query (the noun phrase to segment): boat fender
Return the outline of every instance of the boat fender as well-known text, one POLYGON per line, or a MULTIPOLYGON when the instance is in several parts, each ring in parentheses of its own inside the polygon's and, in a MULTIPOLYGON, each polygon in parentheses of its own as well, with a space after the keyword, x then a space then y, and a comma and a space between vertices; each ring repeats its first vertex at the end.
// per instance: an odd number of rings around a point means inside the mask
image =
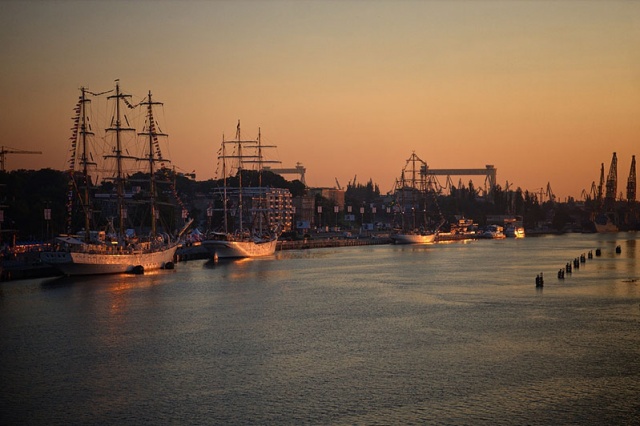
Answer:
POLYGON ((601 249, 599 248, 597 249, 596 250, 595 255, 597 256, 601 256, 601 249))
POLYGON ((140 275, 144 274, 144 268, 142 265, 138 265, 134 267, 133 268, 131 272, 136 275, 140 275))
POLYGON ((166 262, 164 266, 164 269, 169 270, 173 270, 175 267, 174 263, 170 261, 168 262, 166 262))
POLYGON ((622 246, 618 245, 615 250, 617 254, 620 254, 621 252, 621 247, 622 246))

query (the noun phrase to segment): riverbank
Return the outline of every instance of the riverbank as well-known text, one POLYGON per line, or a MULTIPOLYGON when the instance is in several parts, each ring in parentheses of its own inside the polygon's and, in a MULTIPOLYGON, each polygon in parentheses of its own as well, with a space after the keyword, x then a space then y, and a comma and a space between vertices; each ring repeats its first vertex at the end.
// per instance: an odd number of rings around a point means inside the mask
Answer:
MULTIPOLYGON (((388 233, 374 233, 351 237, 344 237, 343 235, 326 233, 310 238, 292 241, 278 241, 276 251, 291 250, 300 250, 326 248, 394 244, 388 233)), ((0 281, 6 281, 24 279, 53 277, 62 275, 58 270, 40 261, 40 251, 35 250, 14 255, 12 260, 3 260, 0 269, 0 281)), ((180 247, 176 253, 176 262, 205 259, 209 258, 209 252, 201 245, 196 243, 180 247)), ((481 238, 479 234, 439 234, 435 242, 448 242, 481 238)))

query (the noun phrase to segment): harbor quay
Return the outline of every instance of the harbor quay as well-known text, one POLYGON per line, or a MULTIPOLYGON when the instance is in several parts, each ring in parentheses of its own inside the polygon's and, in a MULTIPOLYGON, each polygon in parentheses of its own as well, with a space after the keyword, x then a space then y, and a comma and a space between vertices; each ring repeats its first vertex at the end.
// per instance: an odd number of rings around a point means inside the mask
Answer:
MULTIPOLYGON (((4 281, 24 279, 54 277, 63 275, 55 268, 40 261, 40 253, 47 248, 47 244, 40 244, 12 254, 6 254, 0 263, 0 281, 4 281)), ((341 233, 328 233, 315 234, 311 237, 297 240, 279 240, 275 251, 292 250, 300 250, 341 247, 394 244, 388 232, 370 232, 361 235, 345 236, 341 233)), ((210 257, 208 250, 198 243, 188 243, 179 247, 176 253, 176 262, 204 259, 210 257)), ((455 235, 442 233, 438 235, 437 242, 443 242, 467 239, 476 239, 481 236, 472 234, 455 235)))

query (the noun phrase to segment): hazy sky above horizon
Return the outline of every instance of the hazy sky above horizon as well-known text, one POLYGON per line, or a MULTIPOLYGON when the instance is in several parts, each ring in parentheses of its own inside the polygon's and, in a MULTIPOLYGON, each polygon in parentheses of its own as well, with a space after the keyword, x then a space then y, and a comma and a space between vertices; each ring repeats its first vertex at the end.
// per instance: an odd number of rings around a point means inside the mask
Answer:
MULTIPOLYGON (((359 183, 371 180, 388 192, 413 151, 435 169, 497 167, 498 183, 537 192, 549 183, 558 197, 579 196, 599 179, 601 162, 607 173, 614 150, 618 158, 618 193, 625 191, 631 160, 640 141, 640 1, 273 1, 59 1, 0 1, 0 50, 3 59, 0 72, 2 146, 45 152, 41 155, 7 155, 6 170, 51 168, 64 170, 68 159, 73 111, 81 85, 96 91, 110 90, 119 78, 122 89, 140 100, 150 90, 164 105, 164 131, 169 133, 169 154, 179 171, 196 171, 198 181, 214 177, 221 136, 233 137, 238 119, 242 120, 243 135, 256 136, 260 126, 264 140, 279 147, 274 157, 290 168, 302 162, 309 186, 334 186, 336 177, 344 187, 356 174, 359 183)), ((453 177, 453 181, 467 183, 470 177, 453 177)))

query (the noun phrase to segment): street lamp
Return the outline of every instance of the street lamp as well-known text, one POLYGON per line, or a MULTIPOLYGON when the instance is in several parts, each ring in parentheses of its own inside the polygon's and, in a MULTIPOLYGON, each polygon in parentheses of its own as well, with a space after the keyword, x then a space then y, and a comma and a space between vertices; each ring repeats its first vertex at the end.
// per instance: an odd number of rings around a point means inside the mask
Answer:
POLYGON ((211 230, 211 224, 213 213, 213 209, 210 204, 206 212, 208 220, 208 230, 211 230))
POLYGON ((51 208, 47 205, 44 210, 44 218, 46 222, 46 231, 45 238, 43 239, 47 240, 49 237, 49 228, 51 217, 51 208))

